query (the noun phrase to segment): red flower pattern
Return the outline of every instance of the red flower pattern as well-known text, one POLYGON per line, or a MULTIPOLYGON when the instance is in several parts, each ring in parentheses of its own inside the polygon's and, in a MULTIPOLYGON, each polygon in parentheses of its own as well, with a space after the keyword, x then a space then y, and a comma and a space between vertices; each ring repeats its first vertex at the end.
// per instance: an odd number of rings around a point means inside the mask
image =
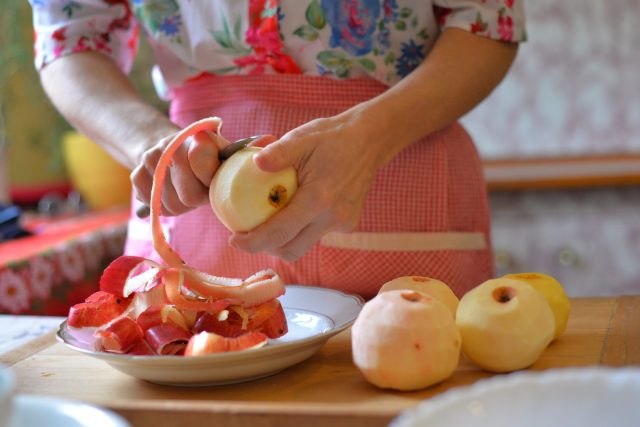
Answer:
POLYGON ((253 51, 251 54, 235 59, 234 63, 242 68, 253 65, 254 67, 249 74, 263 74, 267 65, 278 73, 301 74, 301 69, 290 56, 284 53, 282 41, 280 36, 276 0, 249 0, 249 27, 245 35, 245 42, 252 47, 253 51))
POLYGON ((86 297, 99 289, 99 280, 103 271, 110 262, 123 253, 126 228, 121 228, 117 231, 101 232, 91 236, 90 241, 74 242, 63 247, 58 247, 54 253, 35 254, 25 261, 0 267, 0 313, 44 315, 67 315, 71 305, 83 301, 86 297), (88 243, 93 248, 89 250, 83 250, 88 243), (89 260, 90 255, 95 259, 89 260))
MULTIPOLYGON (((457 27, 482 36, 511 41, 523 41, 525 37, 522 2, 511 0, 481 0, 477 2, 420 2, 413 0, 404 2, 401 15, 396 0, 339 1, 346 13, 345 25, 334 33, 326 21, 333 3, 308 0, 287 3, 276 0, 249 0, 246 12, 238 11, 235 6, 220 6, 220 17, 209 17, 184 23, 194 38, 176 37, 167 38, 165 33, 154 30, 168 19, 181 15, 181 9, 205 7, 186 0, 104 0, 93 3, 89 0, 77 0, 72 16, 56 2, 33 2, 34 22, 48 22, 47 26, 36 24, 36 64, 39 69, 61 55, 90 50, 99 51, 112 57, 123 70, 128 70, 136 56, 139 32, 136 15, 154 10, 149 22, 142 18, 139 23, 156 46, 169 49, 176 55, 160 58, 160 69, 172 71, 164 76, 169 86, 176 86, 209 73, 222 74, 305 73, 321 75, 326 72, 326 66, 319 66, 318 53, 334 36, 354 51, 347 50, 342 68, 366 55, 364 72, 386 83, 393 83, 403 77, 389 58, 402 56, 402 46, 417 37, 426 39, 425 50, 429 50, 438 35, 438 27, 447 26, 457 27), (379 19, 364 19, 375 1, 380 1, 380 16, 395 25, 380 25, 379 19), (209 48, 215 58, 200 53, 209 48), (381 45, 370 53, 371 44, 381 45), (157 7, 165 3, 168 7, 157 7)), ((339 78, 351 77, 345 71, 339 78)), ((184 16, 199 16, 190 12, 184 16)))
POLYGON ((506 16, 501 12, 498 18, 498 33, 502 41, 509 41, 513 40, 513 20, 511 16, 506 16))

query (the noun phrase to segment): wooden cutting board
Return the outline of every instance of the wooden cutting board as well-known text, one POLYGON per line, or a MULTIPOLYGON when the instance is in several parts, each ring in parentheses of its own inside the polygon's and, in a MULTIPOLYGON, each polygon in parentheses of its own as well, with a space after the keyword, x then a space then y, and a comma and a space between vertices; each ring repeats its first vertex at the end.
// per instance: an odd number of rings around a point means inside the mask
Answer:
MULTIPOLYGON (((212 425, 229 427, 238 426, 326 426, 384 426, 402 410, 415 406, 423 400, 452 388, 470 384, 493 375, 482 371, 463 359, 458 369, 450 379, 436 386, 416 392, 399 392, 377 389, 366 382, 352 363, 349 330, 331 338, 318 353, 306 361, 268 378, 242 384, 196 388, 181 388, 151 384, 122 374, 101 361, 75 352, 56 342, 52 334, 28 344, 0 360, 13 366, 18 378, 18 392, 76 399, 100 405, 115 410, 128 419, 134 427, 195 426, 212 425)), ((627 365, 640 365, 640 297, 573 299, 573 310, 566 333, 550 345, 531 370, 596 365, 622 366, 627 365)))

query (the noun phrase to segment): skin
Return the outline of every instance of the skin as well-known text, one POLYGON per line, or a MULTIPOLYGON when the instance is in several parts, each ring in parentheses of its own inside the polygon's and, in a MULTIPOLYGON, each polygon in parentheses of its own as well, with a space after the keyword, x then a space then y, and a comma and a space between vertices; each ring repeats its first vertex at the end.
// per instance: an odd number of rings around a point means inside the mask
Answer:
MULTIPOLYGON (((153 172, 162 152, 180 128, 164 114, 146 103, 137 93, 129 80, 109 58, 97 52, 84 52, 60 58, 47 66, 40 73, 42 85, 55 106, 71 125, 100 145, 118 161, 132 171, 131 178, 136 197, 149 206, 153 172)), ((229 143, 223 138, 208 134, 200 134, 181 145, 173 160, 173 165, 162 190, 163 215, 178 215, 208 202, 208 186, 219 164, 218 150, 229 143)))
MULTIPOLYGON (((457 29, 446 29, 423 63, 399 83, 384 93, 336 116, 314 120, 292 130, 265 148, 255 159, 258 166, 266 171, 276 171, 292 165, 298 171, 299 189, 289 205, 264 224, 249 232, 232 235, 228 243, 250 253, 266 252, 288 261, 295 261, 326 233, 332 231, 351 231, 357 226, 364 201, 376 171, 385 165, 409 144, 454 122, 488 96, 504 77, 516 55, 517 45, 492 40, 457 29), (428 111, 430 114, 416 115, 414 111, 428 111)), ((109 59, 97 53, 87 52, 60 58, 40 71, 43 86, 54 104, 73 126, 101 145, 124 165, 133 170, 131 177, 137 198, 148 204, 151 188, 151 177, 160 153, 178 129, 165 115, 149 106, 139 97, 126 77, 109 59)), ((218 166, 217 151, 229 142, 214 135, 201 134, 183 145, 177 154, 163 190, 163 214, 177 215, 208 202, 207 187, 218 166)))

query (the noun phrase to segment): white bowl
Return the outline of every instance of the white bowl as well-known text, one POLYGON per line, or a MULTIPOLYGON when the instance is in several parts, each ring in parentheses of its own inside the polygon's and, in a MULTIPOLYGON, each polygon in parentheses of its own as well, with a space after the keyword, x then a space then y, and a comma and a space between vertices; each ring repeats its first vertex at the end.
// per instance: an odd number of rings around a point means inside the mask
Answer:
POLYGON ((129 423, 121 416, 109 410, 82 402, 46 396, 17 394, 14 399, 14 415, 11 427, 131 427, 129 423))
POLYGON ((15 377, 12 371, 8 368, 0 364, 0 427, 9 427, 12 414, 12 405, 15 388, 15 377))
POLYGON ((439 427, 516 427, 600 427, 604 426, 627 427, 640 427, 640 368, 612 368, 592 367, 559 369, 540 372, 520 372, 479 381, 471 386, 452 389, 400 414, 389 426, 394 427, 416 427, 420 426, 439 427))
POLYGON ((129 375, 155 383, 182 386, 199 386, 227 384, 248 381, 271 375, 305 360, 317 352, 329 338, 346 329, 354 322, 365 302, 360 296, 347 294, 331 289, 294 285, 287 285, 285 294, 279 298, 286 315, 289 332, 281 338, 270 340, 267 346, 246 351, 212 354, 194 357, 174 356, 134 356, 95 351, 92 332, 72 329, 63 322, 58 331, 58 339, 74 350, 106 362, 116 369, 129 375))

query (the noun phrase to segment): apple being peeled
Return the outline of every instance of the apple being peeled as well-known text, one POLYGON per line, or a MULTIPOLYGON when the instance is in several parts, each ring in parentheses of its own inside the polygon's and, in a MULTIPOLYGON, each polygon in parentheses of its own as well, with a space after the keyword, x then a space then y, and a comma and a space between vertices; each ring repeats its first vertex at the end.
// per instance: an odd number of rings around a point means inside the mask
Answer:
POLYGON ((487 371, 498 372, 508 372, 525 368, 535 363, 548 345, 553 339, 556 325, 553 313, 544 296, 530 285, 518 280, 506 278, 501 278, 486 281, 464 295, 457 308, 456 322, 462 338, 462 351, 476 364, 487 371))
POLYGON ((209 195, 212 208, 219 220, 232 232, 246 232, 256 227, 264 222, 288 203, 297 190, 297 175, 295 169, 291 167, 275 172, 269 172, 259 169, 252 158, 262 148, 256 147, 247 147, 235 153, 228 159, 222 163, 211 182, 209 195))

